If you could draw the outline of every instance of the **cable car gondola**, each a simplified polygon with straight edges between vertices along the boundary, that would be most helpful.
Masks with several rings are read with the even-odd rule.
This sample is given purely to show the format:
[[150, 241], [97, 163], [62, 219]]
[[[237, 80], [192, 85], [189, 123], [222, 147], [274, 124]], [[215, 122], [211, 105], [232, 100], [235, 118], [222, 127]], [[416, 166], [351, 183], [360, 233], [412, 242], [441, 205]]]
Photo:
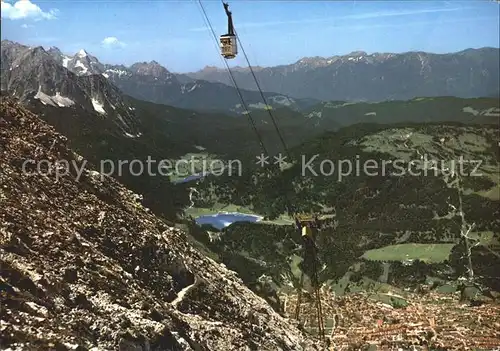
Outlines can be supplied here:
[[220, 44], [221, 52], [222, 56], [226, 59], [232, 59], [236, 57], [237, 53], [237, 39], [234, 30], [232, 18], [232, 15], [228, 8], [229, 8], [229, 4], [223, 2], [223, 4], [226, 14], [228, 17], [228, 33], [220, 36]]

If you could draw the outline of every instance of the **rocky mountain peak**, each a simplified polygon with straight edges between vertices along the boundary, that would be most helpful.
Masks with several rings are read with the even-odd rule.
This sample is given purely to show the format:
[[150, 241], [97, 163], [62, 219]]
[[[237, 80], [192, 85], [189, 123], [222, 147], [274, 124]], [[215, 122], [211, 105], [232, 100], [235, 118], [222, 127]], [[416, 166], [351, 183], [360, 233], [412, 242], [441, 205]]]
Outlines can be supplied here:
[[293, 66], [293, 70], [295, 70], [295, 68], [304, 68], [308, 69], [310, 68], [312, 69], [329, 65], [332, 62], [326, 58], [317, 56], [313, 57], [305, 57], [297, 61]]
[[204, 67], [201, 71], [202, 72], [206, 72], [206, 73], [210, 72], [214, 72], [220, 70], [219, 68], [215, 66], [210, 66], [208, 65]]
[[358, 56], [367, 56], [368, 54], [364, 51], [354, 51], [350, 53], [345, 56], [351, 57], [354, 56], [360, 57]]
[[[236, 66], [232, 69], [235, 71], [240, 72], [250, 72], [250, 68], [247, 66]], [[258, 66], [251, 66], [253, 71], [255, 72], [260, 71], [264, 69], [264, 67]]]
[[81, 49], [72, 57], [66, 57], [67, 62], [65, 66], [72, 71], [79, 75], [84, 75], [101, 74], [104, 70], [104, 66], [96, 57], [91, 55], [83, 49]]
[[[30, 48], [25, 48], [25, 50], [19, 51], [18, 55], [15, 56], [10, 64], [12, 68], [20, 68], [19, 74], [23, 71], [29, 69], [29, 70], [33, 69], [42, 71], [43, 70], [53, 70], [56, 63], [52, 55], [48, 52], [41, 46]], [[21, 82], [22, 79], [16, 75], [12, 77], [16, 81], [18, 77], [19, 81], [24, 84], [27, 82]], [[27, 63], [30, 66], [26, 67]]]
[[37, 46], [33, 48], [32, 47], [31, 52], [34, 54], [47, 54], [48, 52], [41, 46]]
[[147, 76], [151, 76], [157, 78], [161, 78], [165, 79], [169, 78], [173, 76], [168, 70], [157, 62], [153, 60], [149, 62], [142, 62], [134, 63], [130, 68], [131, 71], [137, 74]]
[[80, 49], [76, 54], [76, 56], [81, 57], [85, 57], [89, 54], [83, 49]]
[[53, 54], [62, 55], [62, 53], [60, 49], [56, 47], [52, 46], [46, 51], [50, 54]]
[[84, 56], [76, 55], [72, 58], [67, 56], [58, 54], [58, 49], [52, 48], [47, 51], [41, 46], [30, 49], [24, 46], [12, 49], [6, 48], [2, 44], [2, 67], [6, 69], [2, 73], [2, 89], [9, 91], [24, 103], [32, 105], [39, 104], [59, 109], [81, 109], [87, 113], [96, 114], [109, 119], [115, 123], [125, 135], [139, 136], [138, 121], [133, 110], [121, 92], [104, 77], [100, 73], [104, 68], [95, 57], [87, 54]]

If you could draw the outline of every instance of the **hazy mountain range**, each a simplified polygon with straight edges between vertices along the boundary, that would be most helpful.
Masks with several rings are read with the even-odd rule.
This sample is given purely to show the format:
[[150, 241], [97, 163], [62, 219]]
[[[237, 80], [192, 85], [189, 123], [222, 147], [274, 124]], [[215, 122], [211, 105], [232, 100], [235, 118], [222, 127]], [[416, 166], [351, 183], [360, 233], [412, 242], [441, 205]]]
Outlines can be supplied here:
[[[398, 54], [367, 54], [363, 52], [356, 52], [343, 56], [304, 58], [293, 64], [274, 67], [254, 67], [254, 72], [263, 90], [266, 101], [273, 108], [288, 107], [297, 111], [305, 111], [322, 101], [366, 101], [405, 100], [417, 97], [449, 96], [464, 97], [495, 97], [499, 95], [499, 49], [491, 48], [465, 50], [449, 54], [434, 54], [422, 52], [413, 52]], [[6, 40], [2, 43], [2, 90], [16, 91], [18, 97], [22, 89], [24, 94], [28, 83], [32, 90], [40, 88], [33, 82], [21, 83], [22, 87], [15, 81], [23, 69], [21, 63], [36, 56], [38, 71], [60, 72], [56, 76], [67, 76], [69, 71], [78, 77], [83, 85], [90, 85], [85, 77], [93, 77], [92, 88], [110, 83], [126, 94], [137, 99], [189, 109], [209, 111], [223, 111], [227, 113], [241, 113], [245, 110], [226, 70], [208, 66], [201, 71], [185, 74], [173, 73], [155, 61], [134, 63], [130, 66], [104, 64], [83, 49], [73, 55], [63, 54], [58, 48], [52, 47], [46, 50], [41, 47], [32, 48]], [[246, 105], [251, 110], [266, 108], [249, 68], [236, 67], [232, 70]], [[48, 94], [47, 87], [42, 86], [41, 93]], [[75, 91], [79, 89], [67, 88]]]
[[[38, 62], [39, 69], [47, 71], [51, 67], [57, 66], [57, 72], [70, 72], [79, 77], [100, 76], [99, 80], [109, 82], [126, 94], [142, 100], [184, 108], [207, 111], [211, 110], [238, 113], [244, 112], [245, 109], [237, 92], [233, 87], [219, 83], [213, 83], [202, 80], [192, 80], [186, 83], [181, 83], [176, 76], [155, 61], [136, 63], [130, 66], [103, 64], [94, 56], [82, 49], [74, 55], [65, 55], [58, 48], [52, 47], [47, 50], [41, 47], [29, 47], [6, 40], [2, 42], [2, 90], [12, 90], [11, 81], [21, 74], [18, 60], [24, 60], [35, 52], [43, 62]], [[318, 102], [318, 100], [310, 99], [293, 99], [274, 93], [266, 93], [265, 97], [269, 105], [276, 107], [287, 106], [297, 110], [305, 107], [309, 107]], [[260, 92], [242, 90], [241, 93], [249, 110], [265, 108]]]
[[[255, 67], [254, 72], [262, 89], [299, 98], [313, 98], [323, 100], [362, 101], [403, 100], [424, 96], [490, 97], [499, 95], [499, 48], [480, 48], [445, 54], [436, 54], [423, 52], [391, 53], [377, 53], [355, 52], [341, 56], [304, 58], [292, 64], [273, 67]], [[212, 67], [206, 67], [200, 71], [186, 74], [184, 79], [202, 79], [214, 82], [230, 83], [225, 70]], [[234, 68], [235, 80], [242, 89], [256, 90], [256, 85], [249, 68]]]
[[[90, 115], [104, 117], [118, 127], [121, 134], [133, 138], [140, 137], [144, 131], [144, 119], [154, 111], [167, 117], [173, 123], [179, 123], [174, 130], [183, 132], [169, 136], [179, 143], [185, 127], [191, 130], [199, 129], [200, 134], [212, 135], [211, 123], [218, 128], [248, 129], [247, 121], [229, 121], [226, 116], [210, 117], [202, 114], [211, 111], [221, 111], [227, 114], [243, 111], [236, 89], [223, 83], [204, 80], [192, 80], [186, 76], [172, 73], [155, 61], [134, 64], [129, 67], [104, 64], [83, 49], [72, 56], [66, 55], [56, 48], [28, 47], [18, 43], [4, 40], [1, 47], [1, 88], [26, 103], [38, 101], [42, 104], [58, 108], [72, 108], [61, 114], [77, 116], [87, 124]], [[289, 143], [298, 143], [306, 136], [310, 137], [326, 130], [333, 130], [356, 123], [377, 121], [383, 123], [436, 121], [480, 122], [492, 122], [497, 116], [496, 105], [489, 100], [465, 101], [416, 99], [410, 104], [397, 102], [393, 105], [358, 104], [342, 101], [321, 102], [313, 99], [296, 99], [274, 93], [267, 93], [267, 102], [278, 109], [273, 112]], [[399, 55], [366, 55], [357, 52], [355, 56], [328, 59], [306, 59], [287, 68], [256, 68], [257, 74], [272, 73], [274, 69], [290, 70], [289, 78], [301, 72], [314, 72], [323, 69], [351, 67], [356, 82], [356, 63], [364, 67], [388, 64], [392, 60], [406, 60]], [[448, 56], [418, 54], [422, 57], [432, 57], [422, 74], [430, 79], [439, 73], [460, 78], [460, 70], [452, 70], [453, 66], [431, 64], [438, 58], [459, 56], [476, 57], [476, 63], [489, 62], [496, 51], [492, 49], [466, 51]], [[264, 138], [277, 139], [259, 92], [245, 90], [241, 92], [246, 103], [253, 111], [252, 116]], [[140, 104], [141, 111], [137, 111], [138, 100], [202, 111], [201, 115], [192, 111], [177, 111], [177, 116], [191, 116], [191, 121], [196, 121], [196, 126], [172, 116], [172, 110], [153, 105]], [[237, 68], [233, 71], [241, 79], [249, 74], [248, 69]], [[221, 76], [224, 72], [213, 68], [198, 72]], [[485, 70], [481, 76], [486, 83], [495, 74]], [[406, 54], [408, 70], [413, 68], [412, 54]], [[328, 75], [323, 75], [317, 78], [319, 85]], [[360, 83], [357, 88], [361, 91], [366, 86]], [[459, 59], [452, 59], [449, 65], [454, 65]], [[476, 68], [473, 64], [468, 70], [473, 73]], [[478, 84], [479, 89], [485, 89], [484, 85]], [[382, 87], [372, 90], [378, 93]], [[398, 68], [404, 70], [403, 64]]]

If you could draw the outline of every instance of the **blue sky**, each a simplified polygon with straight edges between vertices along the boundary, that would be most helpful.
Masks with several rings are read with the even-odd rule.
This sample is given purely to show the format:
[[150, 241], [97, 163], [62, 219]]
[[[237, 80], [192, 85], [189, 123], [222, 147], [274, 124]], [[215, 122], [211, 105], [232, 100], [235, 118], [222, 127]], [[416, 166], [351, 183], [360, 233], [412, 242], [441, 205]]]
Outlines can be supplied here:
[[[438, 53], [459, 51], [466, 48], [499, 47], [499, 4], [489, 0], [441, 1], [289, 1], [234, 0], [229, 2], [238, 34], [253, 65], [270, 66], [293, 63], [303, 57], [340, 55], [359, 50], [369, 52], [402, 52], [418, 50]], [[174, 72], [195, 71], [208, 65], [224, 67], [213, 37], [206, 26], [198, 2], [193, 0], [172, 1], [120, 0], [76, 0], [44, 1], [36, 0], [2, 1], [1, 37], [28, 45], [57, 46], [65, 53], [72, 54], [83, 48], [105, 63], [122, 63], [128, 65], [138, 61], [156, 60]], [[221, 1], [201, 0], [218, 36], [227, 31], [227, 21]], [[231, 61], [231, 65], [245, 65], [244, 56], [240, 56]]]

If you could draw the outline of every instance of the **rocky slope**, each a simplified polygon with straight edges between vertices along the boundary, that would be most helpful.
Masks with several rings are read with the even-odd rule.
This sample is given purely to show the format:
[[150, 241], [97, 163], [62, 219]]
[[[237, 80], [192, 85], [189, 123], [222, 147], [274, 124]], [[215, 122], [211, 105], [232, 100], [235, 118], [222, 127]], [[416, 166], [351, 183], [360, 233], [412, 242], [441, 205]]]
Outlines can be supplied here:
[[[424, 52], [390, 53], [377, 53], [355, 52], [341, 56], [304, 58], [292, 64], [263, 68], [259, 67], [254, 70], [261, 87], [266, 91], [271, 91], [292, 96], [296, 98], [313, 98], [328, 101], [333, 100], [356, 101], [407, 100], [417, 97], [428, 96], [490, 97], [500, 95], [499, 80], [500, 71], [498, 66], [500, 49], [496, 48], [480, 48], [445, 54], [436, 54]], [[193, 79], [201, 79], [230, 84], [225, 70], [208, 67], [200, 71], [186, 74]], [[256, 90], [252, 74], [248, 68], [234, 69], [235, 80], [242, 89]]]
[[[82, 158], [68, 149], [66, 139], [34, 115], [10, 99], [2, 98], [0, 119], [0, 196], [1, 304], [1, 347], [19, 350], [91, 350], [249, 350], [296, 350], [315, 349], [291, 322], [280, 317], [262, 300], [245, 287], [235, 273], [207, 258], [187, 244], [184, 233], [166, 225], [141, 205], [137, 196], [109, 177], [102, 178], [88, 166], [77, 181], [74, 168], [63, 176], [64, 164], [55, 161], [67, 160], [73, 167], [82, 165]], [[33, 163], [24, 164], [27, 159], [47, 162], [38, 170]]]

